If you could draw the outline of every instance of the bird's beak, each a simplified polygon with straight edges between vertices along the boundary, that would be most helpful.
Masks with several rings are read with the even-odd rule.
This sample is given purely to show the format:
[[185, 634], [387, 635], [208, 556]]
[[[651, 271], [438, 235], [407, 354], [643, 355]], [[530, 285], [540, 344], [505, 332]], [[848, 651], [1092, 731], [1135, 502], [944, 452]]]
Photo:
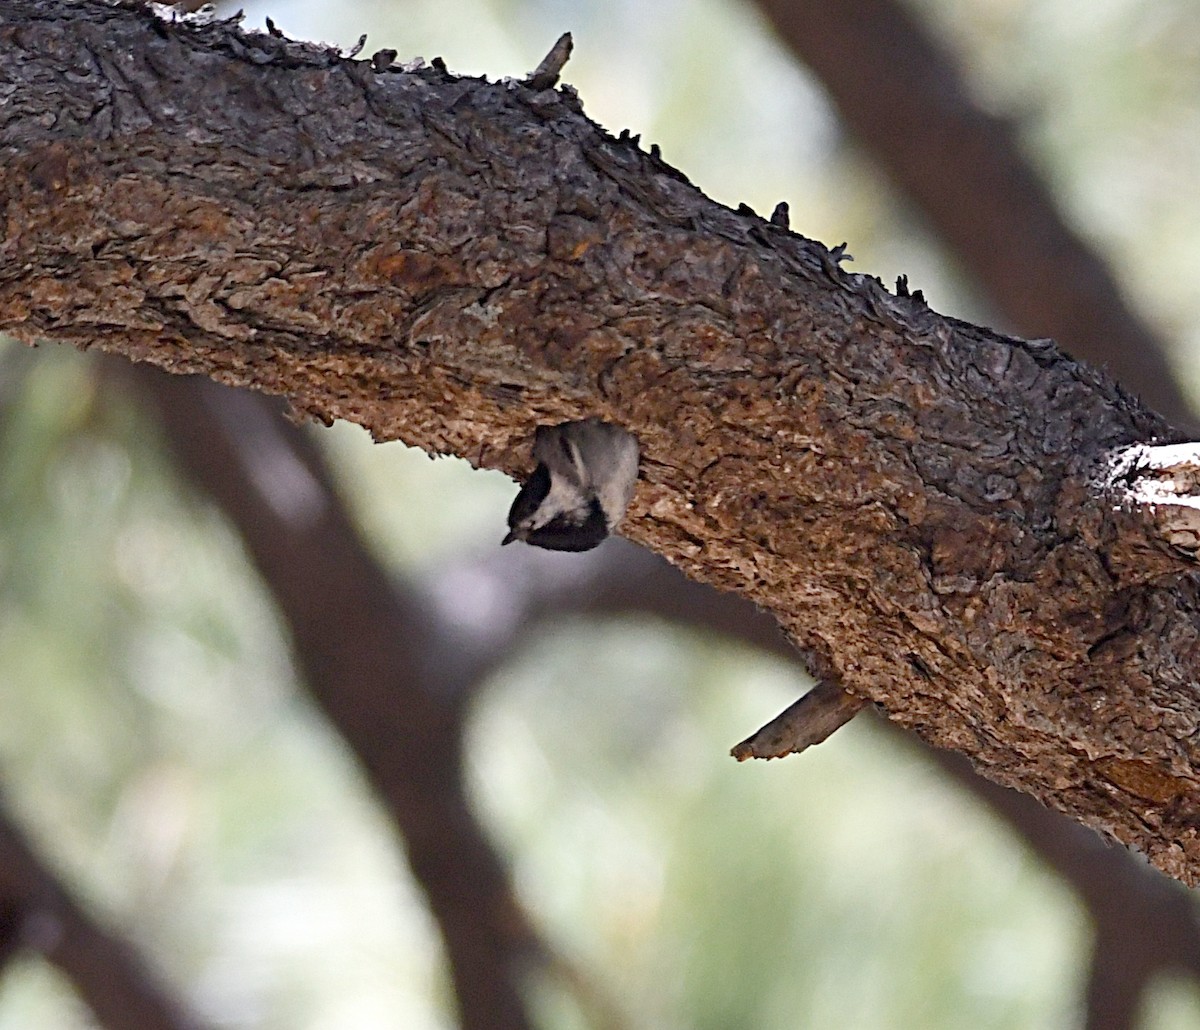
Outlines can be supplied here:
[[523, 535], [516, 530], [511, 530], [501, 542], [501, 546], [507, 545], [515, 541], [523, 539]]

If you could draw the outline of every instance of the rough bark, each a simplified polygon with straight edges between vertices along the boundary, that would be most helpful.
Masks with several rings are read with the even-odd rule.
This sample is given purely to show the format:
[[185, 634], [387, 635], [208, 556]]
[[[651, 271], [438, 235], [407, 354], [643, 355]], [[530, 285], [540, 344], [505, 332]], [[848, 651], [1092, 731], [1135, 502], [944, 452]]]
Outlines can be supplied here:
[[[210, 386], [205, 380], [167, 378], [148, 369], [130, 376], [158, 418], [186, 476], [208, 493], [240, 531], [269, 588], [286, 614], [304, 597], [322, 597], [330, 610], [353, 609], [344, 616], [317, 622], [294, 641], [298, 649], [339, 652], [344, 635], [359, 639], [359, 661], [367, 668], [410, 670], [407, 636], [419, 635], [418, 650], [471, 656], [463, 665], [440, 660], [391, 681], [388, 732], [362, 734], [359, 722], [340, 717], [345, 710], [375, 711], [369, 686], [362, 696], [359, 676], [324, 675], [312, 686], [328, 715], [370, 772], [394, 763], [395, 741], [411, 737], [425, 746], [403, 745], [429, 770], [403, 779], [380, 794], [402, 837], [420, 842], [431, 854], [416, 870], [426, 892], [452, 891], [467, 877], [449, 871], [463, 864], [479, 875], [474, 850], [490, 848], [483, 829], [448, 817], [443, 805], [471, 821], [457, 771], [446, 777], [444, 734], [462, 735], [464, 710], [495, 669], [530, 635], [566, 616], [644, 614], [736, 640], [787, 660], [797, 660], [774, 620], [741, 599], [685, 580], [671, 567], [642, 549], [614, 544], [565, 567], [556, 555], [510, 549], [439, 568], [426, 584], [408, 583], [353, 562], [351, 581], [389, 581], [400, 609], [422, 611], [403, 634], [394, 633], [393, 605], [359, 604], [345, 594], [344, 560], [325, 562], [322, 553], [366, 555], [317, 451], [298, 429], [279, 419], [274, 404]], [[978, 778], [958, 755], [922, 748], [922, 752], [1007, 825], [1074, 891], [1096, 927], [1096, 956], [1125, 954], [1119, 977], [1104, 962], [1092, 969], [1087, 992], [1089, 1019], [1098, 1026], [1121, 1026], [1121, 1015], [1135, 1009], [1148, 978], [1159, 971], [1200, 977], [1200, 922], [1179, 885], [1163, 878], [1126, 850], [1105, 845], [1098, 836], [1020, 794]], [[454, 982], [475, 990], [499, 976], [510, 977], [515, 998], [526, 961], [549, 961], [557, 973], [561, 966], [520, 916], [505, 934], [488, 931], [492, 950], [448, 946]], [[519, 912], [516, 900], [479, 909], [432, 900], [431, 910], [446, 937], [478, 938], [480, 913]], [[575, 973], [562, 976], [597, 1014], [596, 1025], [621, 1026], [621, 1019], [602, 1015], [609, 1005]], [[291, 471], [283, 480], [309, 485], [267, 505], [257, 501], [282, 468]], [[464, 627], [451, 599], [463, 592], [491, 599]], [[324, 512], [320, 535], [297, 530], [297, 511]], [[451, 716], [433, 727], [423, 717], [431, 699], [440, 699]], [[494, 898], [513, 891], [506, 880], [489, 878], [485, 891]], [[400, 785], [406, 793], [425, 797], [423, 803], [393, 803]], [[298, 663], [311, 677], [314, 665], [301, 652]], [[492, 858], [484, 866], [502, 874], [503, 864]], [[274, 552], [291, 556], [291, 562], [275, 561]], [[883, 722], [880, 731], [900, 732]], [[440, 864], [448, 871], [428, 876]]]
[[1190, 883], [1200, 877], [1196, 577], [1135, 512], [1118, 508], [1095, 484], [1105, 454], [1126, 443], [1176, 438], [1163, 421], [1046, 341], [1019, 341], [936, 315], [918, 298], [890, 295], [875, 281], [843, 272], [827, 249], [753, 216], [714, 205], [657, 158], [589, 123], [572, 94], [455, 78], [438, 67], [400, 73], [230, 26], [167, 26], [141, 11], [57, 0], [12, 0], [1, 15], [0, 199], [5, 204], [0, 326], [23, 337], [72, 341], [288, 396], [299, 410], [361, 422], [376, 434], [513, 472], [523, 469], [531, 425], [599, 413], [635, 431], [643, 447], [643, 478], [626, 531], [702, 581], [737, 591], [775, 614], [820, 676], [870, 698], [932, 743], [964, 752], [986, 773], [1144, 849], [1161, 869]]

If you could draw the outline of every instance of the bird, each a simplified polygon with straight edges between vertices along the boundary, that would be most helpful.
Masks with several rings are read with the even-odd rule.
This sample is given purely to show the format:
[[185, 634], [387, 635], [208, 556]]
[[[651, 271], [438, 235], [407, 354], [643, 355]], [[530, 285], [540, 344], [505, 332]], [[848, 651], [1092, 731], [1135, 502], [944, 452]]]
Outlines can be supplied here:
[[636, 436], [619, 426], [592, 417], [551, 426], [539, 426], [535, 432], [533, 455], [537, 462], [534, 472], [522, 486], [508, 513], [509, 532], [502, 541], [503, 546], [518, 540], [550, 550], [581, 552], [594, 548], [616, 529], [632, 500], [638, 472], [639, 448]]

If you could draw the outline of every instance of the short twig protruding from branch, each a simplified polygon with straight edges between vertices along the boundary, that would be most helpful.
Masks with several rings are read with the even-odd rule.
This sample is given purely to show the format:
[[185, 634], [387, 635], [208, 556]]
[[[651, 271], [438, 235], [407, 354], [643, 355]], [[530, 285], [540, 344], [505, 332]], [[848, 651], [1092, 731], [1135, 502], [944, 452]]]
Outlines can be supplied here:
[[374, 71], [378, 73], [383, 72], [395, 62], [397, 55], [397, 51], [393, 49], [382, 49], [374, 54], [371, 59], [371, 64]]
[[541, 91], [553, 88], [557, 84], [560, 74], [572, 51], [573, 41], [571, 33], [567, 32], [561, 36], [538, 66], [525, 80], [525, 84], [534, 90]]
[[732, 756], [741, 761], [751, 758], [779, 758], [802, 752], [812, 745], [819, 744], [839, 728], [851, 720], [867, 703], [865, 698], [849, 693], [837, 684], [827, 681], [820, 681], [806, 694], [754, 734], [731, 749]]

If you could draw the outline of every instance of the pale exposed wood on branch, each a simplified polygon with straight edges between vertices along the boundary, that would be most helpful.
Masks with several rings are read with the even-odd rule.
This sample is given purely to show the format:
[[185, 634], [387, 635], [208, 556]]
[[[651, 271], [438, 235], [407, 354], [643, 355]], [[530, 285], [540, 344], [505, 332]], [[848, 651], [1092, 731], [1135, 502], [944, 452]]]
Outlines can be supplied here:
[[[463, 689], [474, 695], [528, 634], [549, 621], [581, 614], [647, 615], [732, 639], [793, 662], [798, 659], [771, 619], [737, 597], [700, 587], [645, 551], [617, 542], [566, 566], [553, 555], [533, 550], [467, 557], [435, 571], [420, 592], [436, 614], [418, 620], [428, 635], [421, 645], [436, 654], [471, 654], [469, 682], [447, 661], [430, 662], [420, 680], [404, 676], [392, 689], [399, 700], [412, 691], [443, 698], [460, 714], [445, 725], [462, 733]], [[310, 440], [271, 414], [273, 406], [258, 398], [228, 398], [238, 418], [218, 417], [222, 403], [196, 401], [215, 392], [203, 381], [170, 380], [151, 373], [139, 378], [152, 404], [167, 414], [163, 426], [184, 453], [198, 484], [209, 490], [256, 547], [263, 541], [287, 541], [282, 551], [294, 557], [305, 552], [291, 536], [308, 511], [323, 510], [342, 542], [313, 541], [322, 551], [343, 554], [358, 550], [354, 529]], [[1121, 946], [1135, 969], [1200, 973], [1200, 921], [1179, 888], [1134, 857], [1026, 797], [982, 780], [956, 754], [922, 751], [1007, 824], [1079, 895], [1100, 935]], [[442, 864], [477, 869], [460, 829], [441, 808], [462, 785], [441, 772], [444, 751], [441, 743], [417, 750], [431, 771], [414, 779], [414, 789], [440, 785], [425, 803], [397, 813], [400, 833], [446, 844], [437, 851]], [[259, 493], [237, 462], [224, 460], [222, 446], [214, 457], [211, 442], [231, 435], [262, 451], [264, 438], [283, 467], [302, 466], [306, 481], [319, 486], [319, 503], [304, 489], [292, 503], [255, 504], [252, 496]], [[342, 562], [292, 561], [316, 576], [299, 586], [289, 574], [276, 578], [283, 563], [264, 562], [266, 582], [286, 611], [295, 605], [288, 596], [338, 597]], [[335, 637], [345, 632], [387, 650], [399, 643], [388, 610], [371, 604], [356, 609], [352, 621], [327, 620], [326, 631]], [[369, 727], [341, 720], [336, 723], [370, 770], [387, 764], [395, 742], [387, 713]], [[476, 613], [466, 638], [455, 608], [463, 593], [495, 600]], [[528, 944], [519, 934], [499, 947], [522, 957], [500, 966], [521, 977]], [[353, 698], [361, 681], [341, 678], [317, 689], [336, 689]], [[381, 653], [362, 655], [367, 667], [402, 667]], [[570, 970], [564, 976], [586, 998], [595, 993]], [[442, 871], [431, 884], [452, 887], [460, 877]], [[475, 984], [481, 972], [468, 966], [454, 977]], [[412, 714], [403, 700], [392, 708], [412, 727]], [[452, 960], [494, 958], [451, 949]], [[354, 569], [351, 575], [372, 582], [386, 576]], [[473, 934], [474, 920], [443, 932]], [[380, 631], [353, 622], [382, 620]], [[455, 910], [434, 904], [439, 920]], [[438, 867], [430, 862], [420, 868], [426, 877]], [[414, 731], [430, 740], [428, 728], [417, 725]], [[878, 732], [898, 731], [875, 720]], [[314, 643], [319, 652], [332, 648], [327, 641]], [[1118, 982], [1106, 975], [1105, 986], [1116, 990]], [[1119, 988], [1129, 990], [1129, 977], [1123, 974]], [[474, 846], [487, 846], [482, 829]]]
[[1133, 505], [1146, 508], [1153, 523], [1172, 546], [1194, 558], [1200, 548], [1200, 445], [1190, 443], [1159, 446], [1136, 445], [1112, 455], [1108, 482]]

